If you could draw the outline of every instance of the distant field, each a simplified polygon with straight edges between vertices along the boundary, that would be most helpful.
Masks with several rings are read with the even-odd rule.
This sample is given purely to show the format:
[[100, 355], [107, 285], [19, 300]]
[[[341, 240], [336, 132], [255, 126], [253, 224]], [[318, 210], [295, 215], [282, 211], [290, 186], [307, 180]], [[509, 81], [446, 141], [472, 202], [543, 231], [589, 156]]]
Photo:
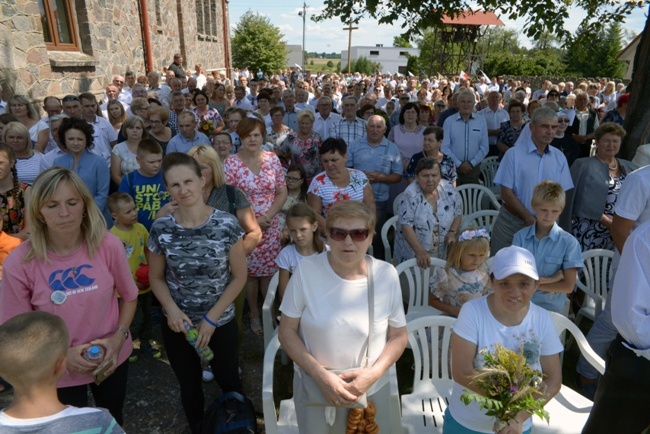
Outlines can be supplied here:
[[[313, 58], [309, 58], [305, 64], [305, 68], [311, 70], [313, 74], [314, 72], [323, 71], [324, 73], [328, 73], [335, 72], [336, 66], [340, 59], [327, 59]], [[334, 67], [327, 67], [327, 62], [331, 61]], [[311, 63], [313, 60], [314, 64], [312, 66]]]

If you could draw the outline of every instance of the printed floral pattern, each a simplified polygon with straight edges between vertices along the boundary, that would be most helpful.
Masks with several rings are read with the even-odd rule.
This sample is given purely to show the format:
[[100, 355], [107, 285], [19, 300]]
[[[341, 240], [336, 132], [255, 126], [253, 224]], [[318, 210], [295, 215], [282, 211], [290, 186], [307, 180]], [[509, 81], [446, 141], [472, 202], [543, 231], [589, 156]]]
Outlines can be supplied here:
[[2, 214], [2, 219], [3, 231], [8, 234], [15, 234], [24, 229], [25, 223], [25, 217], [24, 213], [25, 205], [24, 193], [28, 185], [21, 182], [18, 201], [23, 205], [19, 208], [15, 208], [15, 200], [12, 189], [3, 194], [0, 194], [0, 211]]
[[363, 191], [366, 185], [369, 184], [369, 180], [363, 172], [353, 169], [348, 169], [350, 174], [350, 181], [347, 186], [340, 188], [333, 184], [325, 172], [320, 173], [313, 179], [308, 192], [320, 197], [322, 202], [322, 215], [325, 217], [329, 208], [336, 203], [345, 200], [350, 200], [363, 201]]

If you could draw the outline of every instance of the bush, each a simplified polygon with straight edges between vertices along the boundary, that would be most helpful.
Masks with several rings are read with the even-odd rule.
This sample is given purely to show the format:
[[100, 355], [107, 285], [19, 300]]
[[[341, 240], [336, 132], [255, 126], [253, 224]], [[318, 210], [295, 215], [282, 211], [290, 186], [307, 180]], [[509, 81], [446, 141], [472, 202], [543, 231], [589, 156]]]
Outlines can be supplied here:
[[328, 61], [326, 65], [328, 68], [332, 68], [334, 67], [334, 63], [330, 60], [331, 61]]

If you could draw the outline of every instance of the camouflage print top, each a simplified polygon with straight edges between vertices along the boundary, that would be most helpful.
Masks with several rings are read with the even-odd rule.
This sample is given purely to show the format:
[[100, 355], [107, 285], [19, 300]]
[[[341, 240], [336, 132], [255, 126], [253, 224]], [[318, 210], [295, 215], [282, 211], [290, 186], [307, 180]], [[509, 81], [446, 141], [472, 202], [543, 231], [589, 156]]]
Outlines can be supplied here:
[[[172, 297], [181, 310], [186, 313], [193, 323], [197, 324], [201, 319], [216, 303], [231, 279], [228, 258], [230, 247], [243, 237], [244, 232], [237, 220], [233, 215], [215, 209], [204, 225], [192, 228], [185, 228], [178, 224], [172, 215], [157, 219], [152, 226], [148, 243], [148, 247], [151, 252], [166, 256], [166, 279]], [[232, 303], [217, 321], [218, 326], [222, 326], [234, 318], [234, 307]]]

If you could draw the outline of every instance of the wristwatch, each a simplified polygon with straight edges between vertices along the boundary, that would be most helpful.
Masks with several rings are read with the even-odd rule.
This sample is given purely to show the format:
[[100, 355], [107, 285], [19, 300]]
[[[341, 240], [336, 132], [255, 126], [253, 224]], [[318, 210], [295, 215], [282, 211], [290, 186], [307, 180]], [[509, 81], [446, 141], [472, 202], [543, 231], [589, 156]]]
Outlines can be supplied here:
[[123, 326], [119, 326], [117, 330], [123, 333], [125, 337], [125, 340], [128, 339], [129, 335], [129, 331]]

